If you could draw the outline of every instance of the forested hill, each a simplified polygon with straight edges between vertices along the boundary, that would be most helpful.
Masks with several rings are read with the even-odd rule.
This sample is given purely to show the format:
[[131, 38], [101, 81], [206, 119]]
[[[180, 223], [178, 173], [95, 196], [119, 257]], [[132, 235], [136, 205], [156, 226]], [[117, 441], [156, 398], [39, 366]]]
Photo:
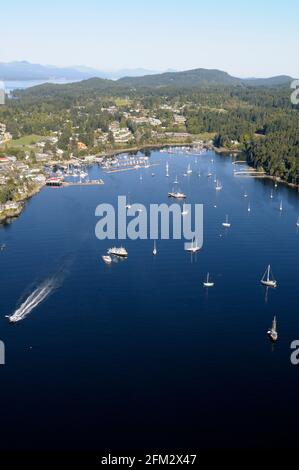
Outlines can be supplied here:
[[94, 93], [98, 94], [113, 93], [119, 94], [141, 89], [154, 90], [162, 90], [169, 89], [173, 90], [200, 89], [228, 87], [241, 87], [245, 88], [254, 87], [272, 87], [289, 86], [292, 80], [291, 77], [283, 75], [275, 77], [265, 78], [254, 78], [242, 79], [232, 76], [225, 72], [218, 70], [210, 70], [202, 68], [180, 72], [170, 72], [152, 75], [146, 75], [142, 77], [127, 77], [116, 80], [105, 79], [101, 78], [92, 78], [78, 82], [66, 84], [45, 84], [37, 86], [19, 92], [24, 95], [45, 96], [57, 95], [64, 96], [75, 96], [78, 94]]
[[129, 87], [169, 87], [167, 86], [182, 88], [188, 88], [227, 85], [225, 86], [237, 85], [241, 84], [241, 80], [235, 77], [230, 76], [228, 73], [218, 70], [210, 70], [201, 68], [197, 69], [179, 72], [170, 72], [159, 74], [143, 76], [144, 77], [127, 77], [119, 79], [118, 82]]
[[155, 87], [166, 87], [187, 88], [225, 86], [265, 86], [269, 87], [287, 85], [292, 81], [292, 78], [284, 75], [275, 77], [265, 78], [255, 78], [243, 79], [231, 76], [226, 72], [220, 70], [199, 68], [197, 69], [179, 72], [170, 72], [161, 74], [149, 75], [141, 77], [127, 77], [119, 79], [118, 83], [132, 87], [140, 88], [141, 87]]

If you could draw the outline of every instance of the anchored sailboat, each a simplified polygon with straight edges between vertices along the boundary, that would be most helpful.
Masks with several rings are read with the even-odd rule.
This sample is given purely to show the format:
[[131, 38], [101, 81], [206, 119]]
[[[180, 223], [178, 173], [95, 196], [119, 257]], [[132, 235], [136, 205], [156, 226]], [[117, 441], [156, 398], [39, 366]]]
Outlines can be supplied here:
[[204, 287], [212, 287], [214, 286], [214, 282], [211, 282], [210, 280], [209, 273], [207, 273], [207, 276], [206, 281], [203, 282]]
[[276, 342], [278, 338], [277, 327], [276, 317], [275, 315], [272, 322], [272, 326], [271, 329], [267, 331], [267, 333], [270, 338], [273, 342]]
[[154, 239], [154, 244], [153, 255], [156, 255], [157, 253], [156, 242]]
[[181, 213], [182, 216], [184, 216], [188, 214], [188, 210], [186, 208], [185, 204], [183, 204], [183, 209]]
[[192, 171], [191, 166], [189, 163], [186, 173], [188, 174], [192, 174]]
[[200, 250], [200, 248], [197, 242], [197, 240], [195, 240], [195, 237], [192, 241], [191, 245], [186, 248], [186, 251], [193, 253], [194, 253]]
[[215, 191], [219, 191], [222, 190], [222, 185], [220, 181], [218, 180], [217, 180], [215, 189], [217, 190]]
[[280, 206], [279, 210], [282, 211], [283, 209], [282, 201], [281, 199]]
[[232, 225], [228, 222], [228, 215], [226, 215], [226, 221], [222, 223], [223, 227], [228, 228]]
[[248, 204], [248, 210], [247, 208], [248, 212], [252, 212], [251, 211], [250, 201]]
[[274, 190], [271, 190], [270, 197], [272, 200], [274, 198], [273, 191]]
[[299, 216], [296, 223], [296, 225], [299, 229]]
[[271, 270], [271, 266], [269, 264], [261, 280], [261, 284], [262, 284], [268, 287], [273, 287], [273, 288], [277, 287], [277, 282], [274, 278], [273, 274]]

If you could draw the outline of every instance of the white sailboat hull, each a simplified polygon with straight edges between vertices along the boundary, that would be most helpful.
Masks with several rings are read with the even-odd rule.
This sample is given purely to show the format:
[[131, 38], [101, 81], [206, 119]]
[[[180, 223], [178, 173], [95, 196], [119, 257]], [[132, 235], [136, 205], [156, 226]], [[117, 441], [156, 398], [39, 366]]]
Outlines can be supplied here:
[[268, 280], [261, 280], [261, 284], [268, 287], [273, 287], [273, 288], [277, 287], [277, 283], [276, 281]]

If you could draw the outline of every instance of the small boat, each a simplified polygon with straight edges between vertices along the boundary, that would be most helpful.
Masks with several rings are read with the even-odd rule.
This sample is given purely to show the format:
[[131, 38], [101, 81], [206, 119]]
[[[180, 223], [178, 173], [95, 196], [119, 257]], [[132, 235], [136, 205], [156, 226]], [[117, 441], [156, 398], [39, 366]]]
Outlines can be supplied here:
[[228, 215], [226, 215], [226, 221], [222, 223], [222, 226], [226, 228], [232, 227], [231, 226], [231, 225], [228, 221]]
[[154, 239], [154, 244], [153, 255], [156, 255], [157, 253], [156, 242]]
[[3, 251], [5, 249], [6, 245], [3, 243], [2, 245], [1, 243], [0, 251]]
[[215, 191], [219, 191], [222, 190], [222, 185], [219, 180], [217, 180], [215, 189], [217, 190]]
[[152, 173], [151, 176], [154, 177], [155, 175], [155, 173]]
[[111, 264], [112, 263], [112, 259], [111, 256], [107, 255], [103, 255], [102, 257], [103, 261], [107, 264]]
[[195, 237], [192, 241], [191, 245], [186, 248], [186, 251], [193, 253], [194, 253], [200, 250], [200, 248], [197, 243], [197, 240], [195, 240]]
[[107, 253], [109, 254], [107, 255], [112, 255], [120, 257], [127, 257], [128, 255], [128, 253], [126, 249], [122, 247], [113, 247], [109, 249], [108, 249]]
[[244, 194], [244, 198], [247, 198], [248, 196], [247, 192], [245, 190]]
[[177, 175], [174, 181], [174, 184], [178, 184], [178, 180]]
[[270, 339], [274, 342], [276, 342], [278, 338], [277, 328], [276, 317], [275, 315], [272, 322], [272, 326], [271, 329], [267, 331], [267, 333]]
[[212, 175], [213, 174], [209, 171], [207, 175], [207, 177], [211, 177]]
[[183, 192], [177, 191], [173, 191], [175, 192], [168, 192], [168, 197], [176, 198], [177, 199], [181, 199], [186, 198], [186, 196]]
[[211, 282], [209, 277], [209, 273], [207, 273], [207, 276], [206, 281], [203, 282], [204, 287], [208, 287], [209, 288], [214, 286], [214, 282]]
[[185, 203], [183, 206], [183, 211], [182, 209], [181, 215], [184, 216], [188, 214], [188, 211], [185, 207]]
[[275, 280], [271, 271], [271, 267], [269, 264], [268, 266], [260, 282], [261, 282], [261, 284], [266, 286], [269, 287], [276, 288], [277, 286], [277, 281]]
[[130, 196], [129, 194], [128, 201], [128, 202], [125, 207], [127, 208], [125, 209], [130, 209], [132, 207], [130, 203]]
[[186, 173], [187, 175], [192, 174], [192, 170], [190, 165], [189, 163]]

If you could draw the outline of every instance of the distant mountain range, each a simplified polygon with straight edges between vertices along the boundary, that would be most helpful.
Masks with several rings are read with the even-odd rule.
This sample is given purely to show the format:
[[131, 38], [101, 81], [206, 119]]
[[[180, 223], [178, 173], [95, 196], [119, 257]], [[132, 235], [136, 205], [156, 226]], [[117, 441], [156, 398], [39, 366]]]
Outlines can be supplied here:
[[106, 72], [83, 66], [78, 66], [63, 68], [52, 66], [45, 66], [22, 61], [23, 62], [0, 63], [0, 80], [12, 81], [15, 80], [46, 80], [63, 79], [71, 81], [77, 81], [84, 80], [81, 86], [77, 84], [75, 88], [81, 87], [95, 90], [111, 88], [159, 88], [163, 87], [190, 88], [214, 86], [284, 86], [289, 84], [293, 80], [292, 77], [284, 75], [267, 78], [245, 78], [245, 79], [234, 77], [223, 71], [215, 69], [207, 69], [201, 68], [184, 71], [171, 71], [160, 73], [143, 69], [124, 69], [113, 72]]
[[60, 67], [50, 65], [46, 66], [38, 64], [33, 64], [26, 61], [17, 61], [6, 63], [0, 62], [0, 80], [7, 81], [46, 80], [57, 79], [74, 80], [82, 80], [94, 77], [113, 79], [117, 79], [126, 76], [134, 76], [134, 77], [153, 74], [158, 72], [140, 68], [132, 69], [122, 69], [114, 71], [103, 71], [84, 66]]

